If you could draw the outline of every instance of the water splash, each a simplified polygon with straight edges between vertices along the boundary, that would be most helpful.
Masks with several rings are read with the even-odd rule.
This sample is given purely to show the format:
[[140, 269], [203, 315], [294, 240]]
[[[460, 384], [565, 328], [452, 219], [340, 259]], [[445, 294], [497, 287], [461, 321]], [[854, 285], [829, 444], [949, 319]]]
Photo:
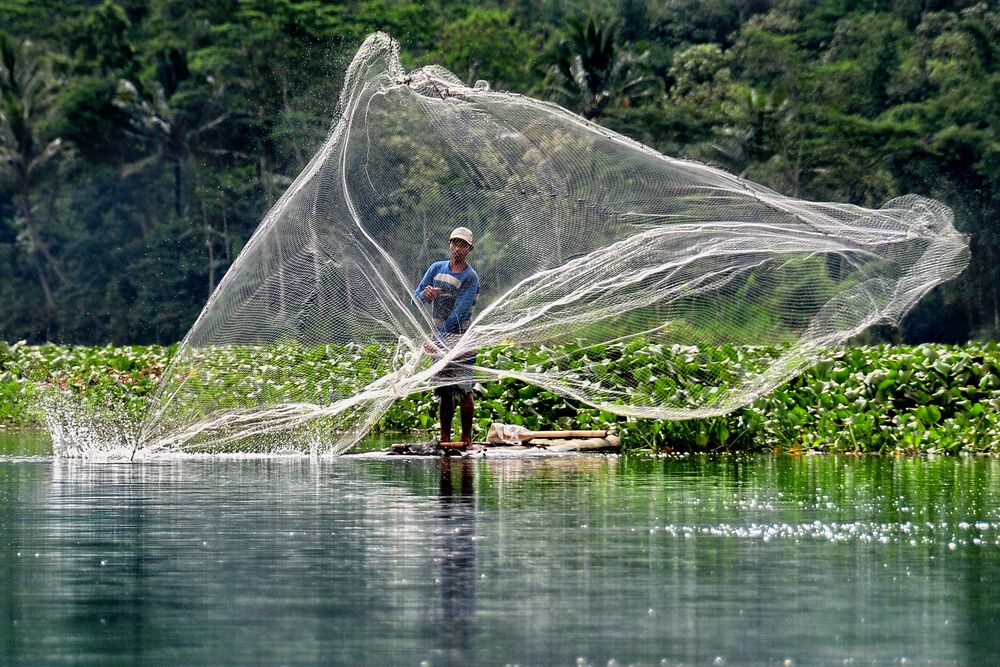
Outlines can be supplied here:
[[54, 456], [62, 458], [80, 458], [99, 461], [132, 461], [138, 436], [139, 422], [126, 415], [122, 406], [115, 404], [89, 405], [78, 395], [52, 388], [42, 389], [39, 404], [43, 411], [45, 425], [52, 439]]

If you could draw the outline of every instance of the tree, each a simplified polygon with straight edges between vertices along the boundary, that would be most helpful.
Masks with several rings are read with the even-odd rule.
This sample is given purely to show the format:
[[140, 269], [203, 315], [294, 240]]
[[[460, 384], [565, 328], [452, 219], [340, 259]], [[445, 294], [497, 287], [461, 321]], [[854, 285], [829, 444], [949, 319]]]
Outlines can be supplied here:
[[[660, 0], [650, 10], [651, 31], [657, 40], [672, 47], [710, 43], [729, 46], [732, 38], [749, 17], [767, 11], [772, 5], [771, 0]], [[635, 0], [623, 0], [623, 5], [635, 4]]]
[[629, 42], [634, 43], [647, 37], [649, 33], [650, 19], [646, 0], [620, 0], [618, 10], [622, 23], [621, 34], [623, 39]]
[[754, 16], [743, 25], [733, 46], [734, 72], [738, 78], [758, 89], [774, 89], [779, 87], [795, 95], [803, 78], [802, 71], [820, 59], [817, 53], [802, 48], [800, 41], [801, 23], [792, 16], [776, 10]]
[[[263, 144], [258, 147], [262, 179], [266, 180], [268, 170], [282, 173], [287, 165], [296, 172], [304, 165], [329, 128], [329, 119], [345, 64], [339, 61], [335, 48], [353, 28], [343, 6], [309, 0], [241, 0], [232, 15], [213, 25], [209, 34], [189, 51], [192, 74], [214, 82], [227, 108], [239, 107], [255, 123]], [[273, 164], [280, 153], [281, 163]]]
[[0, 169], [16, 193], [24, 234], [24, 243], [35, 258], [35, 269], [50, 311], [55, 308], [52, 284], [52, 277], [65, 284], [66, 278], [43, 232], [44, 223], [36, 213], [34, 199], [38, 190], [53, 170], [59, 158], [67, 154], [68, 146], [60, 137], [43, 138], [41, 126], [52, 101], [54, 84], [49, 63], [42, 48], [27, 39], [17, 43], [0, 32], [0, 139]]
[[658, 89], [658, 82], [651, 76], [645, 74], [643, 59], [616, 44], [617, 24], [612, 22], [602, 22], [598, 25], [592, 16], [586, 23], [576, 20], [570, 22], [570, 30], [544, 61], [549, 65], [544, 88], [551, 99], [573, 109], [589, 120], [599, 118], [615, 105], [631, 106], [642, 98], [652, 96]]
[[133, 78], [137, 72], [137, 66], [134, 49], [127, 38], [131, 26], [126, 12], [122, 7], [111, 0], [105, 0], [101, 4], [91, 9], [84, 17], [74, 22], [70, 42], [77, 64], [89, 72], [122, 74]]
[[780, 88], [764, 94], [752, 87], [741, 87], [737, 104], [726, 104], [726, 122], [720, 127], [711, 143], [710, 162], [720, 162], [727, 169], [737, 174], [794, 196], [800, 196], [800, 191], [805, 128], [800, 121], [794, 104]]
[[231, 111], [214, 109], [208, 92], [202, 89], [182, 89], [182, 85], [190, 75], [184, 54], [177, 49], [168, 49], [158, 57], [157, 77], [150, 94], [144, 96], [138, 85], [126, 80], [119, 81], [118, 102], [130, 115], [133, 136], [151, 150], [146, 157], [123, 166], [122, 175], [127, 177], [148, 169], [162, 162], [168, 164], [173, 174], [173, 196], [174, 212], [177, 217], [183, 216], [184, 192], [184, 171], [194, 169], [189, 163], [196, 154], [202, 157], [227, 157], [240, 155], [236, 149], [213, 147], [207, 138], [220, 130], [235, 114]]
[[464, 17], [445, 25], [441, 33], [440, 62], [451, 69], [468, 84], [472, 85], [479, 79], [486, 79], [495, 90], [524, 90], [527, 86], [532, 49], [529, 41], [517, 25], [510, 11], [484, 8], [474, 8]]

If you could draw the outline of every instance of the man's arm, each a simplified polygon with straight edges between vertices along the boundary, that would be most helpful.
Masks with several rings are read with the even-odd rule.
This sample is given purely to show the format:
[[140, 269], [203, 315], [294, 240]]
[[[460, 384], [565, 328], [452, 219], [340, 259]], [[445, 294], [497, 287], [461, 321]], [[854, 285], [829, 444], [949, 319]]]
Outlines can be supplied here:
[[411, 297], [412, 302], [419, 305], [428, 301], [424, 296], [424, 290], [432, 284], [435, 272], [433, 263], [428, 268], [420, 282]]

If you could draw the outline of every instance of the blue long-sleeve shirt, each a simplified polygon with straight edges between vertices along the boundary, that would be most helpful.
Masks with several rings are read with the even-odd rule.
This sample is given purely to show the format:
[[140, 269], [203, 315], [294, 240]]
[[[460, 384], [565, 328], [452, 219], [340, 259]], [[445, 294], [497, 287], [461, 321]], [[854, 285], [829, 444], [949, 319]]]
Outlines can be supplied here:
[[426, 303], [422, 291], [429, 285], [440, 288], [438, 296], [433, 300], [432, 317], [439, 334], [462, 334], [467, 330], [471, 322], [480, 291], [479, 277], [471, 266], [467, 265], [463, 271], [455, 273], [451, 270], [449, 259], [431, 264], [413, 294], [414, 301], [418, 303]]

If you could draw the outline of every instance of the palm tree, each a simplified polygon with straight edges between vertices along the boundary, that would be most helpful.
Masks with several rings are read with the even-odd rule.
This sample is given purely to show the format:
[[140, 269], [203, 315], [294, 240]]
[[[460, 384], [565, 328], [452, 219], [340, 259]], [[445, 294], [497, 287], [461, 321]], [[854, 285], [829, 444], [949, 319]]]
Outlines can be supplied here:
[[[750, 86], [741, 90], [738, 104], [732, 106], [730, 121], [719, 130], [715, 141], [710, 142], [708, 151], [696, 146], [692, 151], [693, 157], [716, 163], [741, 176], [750, 177], [795, 196], [799, 194], [804, 159], [805, 128], [792, 101], [782, 89], [775, 89], [764, 95]], [[762, 172], [761, 167], [769, 164], [769, 170]]]
[[592, 16], [586, 23], [571, 20], [569, 32], [543, 61], [549, 66], [544, 87], [550, 99], [573, 109], [589, 120], [599, 118], [613, 105], [631, 106], [637, 99], [654, 94], [658, 87], [654, 77], [643, 73], [645, 59], [616, 44], [618, 24], [602, 22], [598, 26]]
[[35, 214], [33, 200], [38, 187], [52, 172], [60, 157], [68, 152], [68, 144], [58, 137], [46, 141], [40, 137], [39, 127], [52, 102], [55, 83], [46, 54], [42, 48], [26, 39], [16, 44], [7, 35], [0, 33], [0, 173], [15, 192], [23, 226], [24, 239], [33, 257], [39, 281], [45, 295], [47, 305], [51, 310], [55, 306], [49, 273], [61, 283], [66, 283], [66, 278], [50, 249]]
[[152, 149], [146, 157], [123, 166], [122, 177], [128, 177], [148, 170], [162, 163], [169, 165], [173, 173], [173, 195], [174, 213], [179, 219], [183, 214], [184, 168], [194, 158], [242, 158], [247, 157], [237, 150], [213, 147], [208, 144], [208, 136], [220, 131], [235, 115], [228, 111], [213, 116], [208, 91], [189, 93], [180, 91], [180, 83], [188, 77], [185, 55], [173, 48], [161, 55], [157, 70], [157, 80], [151, 88], [151, 93], [145, 95], [135, 83], [124, 79], [119, 81], [116, 104], [130, 116], [130, 132], [140, 143]]
[[[145, 90], [131, 81], [123, 79], [119, 81], [115, 104], [126, 113], [129, 119], [128, 133], [146, 150], [146, 156], [122, 166], [123, 179], [145, 173], [157, 174], [164, 165], [172, 172], [173, 190], [172, 197], [174, 218], [181, 221], [186, 214], [192, 223], [199, 216], [185, 209], [185, 189], [189, 188], [186, 178], [191, 176], [196, 193], [201, 189], [197, 162], [210, 160], [228, 162], [244, 160], [248, 157], [225, 140], [238, 114], [231, 111], [217, 112], [216, 98], [218, 91], [202, 86], [182, 87], [182, 83], [190, 78], [185, 54], [176, 49], [167, 49], [159, 54], [155, 82]], [[207, 252], [208, 294], [212, 294], [216, 285], [216, 270], [229, 262], [216, 257], [215, 247], [221, 238], [227, 244], [228, 235], [214, 226], [205, 198], [196, 194]]]

